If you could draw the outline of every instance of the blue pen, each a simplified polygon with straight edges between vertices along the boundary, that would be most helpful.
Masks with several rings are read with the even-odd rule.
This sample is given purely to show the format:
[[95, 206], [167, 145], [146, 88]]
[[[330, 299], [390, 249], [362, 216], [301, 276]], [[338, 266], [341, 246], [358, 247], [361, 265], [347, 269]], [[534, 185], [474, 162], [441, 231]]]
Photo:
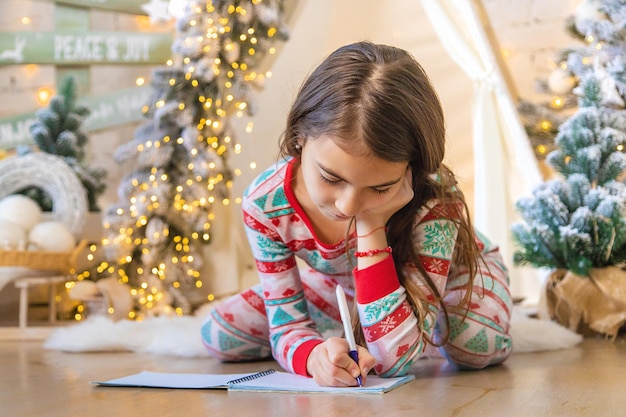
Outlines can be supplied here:
[[[348, 343], [350, 351], [349, 354], [352, 359], [358, 364], [359, 363], [357, 349], [351, 324], [351, 319], [344, 290], [340, 285], [336, 285], [336, 294], [341, 317], [344, 329], [345, 337]], [[360, 388], [362, 385], [362, 377], [360, 374], [356, 379]]]

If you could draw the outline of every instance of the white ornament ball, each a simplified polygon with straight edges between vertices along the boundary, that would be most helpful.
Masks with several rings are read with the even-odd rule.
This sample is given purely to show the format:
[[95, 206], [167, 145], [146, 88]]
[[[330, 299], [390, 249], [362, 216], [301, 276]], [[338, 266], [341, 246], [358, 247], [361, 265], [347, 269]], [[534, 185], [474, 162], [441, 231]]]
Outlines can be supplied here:
[[36, 202], [25, 196], [16, 194], [5, 197], [0, 202], [0, 218], [11, 221], [18, 224], [26, 230], [30, 230], [35, 225], [41, 221], [42, 215], [42, 210]]
[[0, 218], [0, 250], [9, 249], [24, 249], [28, 240], [27, 231], [20, 225], [10, 220]]
[[548, 79], [548, 86], [551, 91], [556, 94], [563, 94], [571, 92], [576, 83], [576, 79], [568, 72], [562, 69], [556, 68], [550, 75]]
[[606, 17], [599, 9], [600, 3], [596, 0], [585, 0], [575, 9], [575, 20], [577, 25], [587, 20], [598, 21], [606, 19]]
[[146, 226], [145, 232], [146, 238], [149, 244], [154, 245], [158, 245], [163, 243], [167, 238], [167, 225], [161, 218], [157, 217], [152, 217], [149, 221]]
[[67, 226], [63, 223], [56, 221], [47, 221], [45, 222], [39, 223], [33, 227], [29, 234], [29, 238], [30, 242], [35, 244], [40, 250], [54, 252], [70, 252], [76, 245], [76, 239]]

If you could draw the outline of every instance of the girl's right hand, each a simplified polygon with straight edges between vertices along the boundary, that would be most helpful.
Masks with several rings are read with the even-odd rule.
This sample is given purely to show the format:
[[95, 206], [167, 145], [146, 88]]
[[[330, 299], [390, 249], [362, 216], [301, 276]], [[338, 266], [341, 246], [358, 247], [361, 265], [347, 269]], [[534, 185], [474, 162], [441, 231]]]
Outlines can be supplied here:
[[374, 358], [365, 347], [357, 346], [357, 350], [359, 358], [358, 365], [349, 355], [349, 347], [346, 339], [335, 337], [331, 337], [315, 347], [311, 352], [307, 360], [307, 371], [320, 386], [335, 386], [340, 387], [357, 385], [356, 379], [360, 374], [364, 383], [366, 376], [371, 369], [375, 366], [376, 362]]
[[389, 219], [394, 214], [410, 202], [414, 198], [414, 193], [412, 185], [412, 172], [410, 167], [407, 167], [400, 187], [397, 191], [395, 195], [384, 204], [378, 207], [366, 211], [357, 215], [356, 220], [357, 231], [361, 233], [366, 232], [385, 225]]

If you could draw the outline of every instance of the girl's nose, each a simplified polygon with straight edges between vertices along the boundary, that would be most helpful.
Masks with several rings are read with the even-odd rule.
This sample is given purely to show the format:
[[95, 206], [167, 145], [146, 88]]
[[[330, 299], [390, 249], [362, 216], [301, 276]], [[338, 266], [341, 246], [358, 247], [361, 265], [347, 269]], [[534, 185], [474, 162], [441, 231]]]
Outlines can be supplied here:
[[337, 199], [335, 204], [337, 208], [341, 213], [343, 215], [347, 217], [352, 217], [358, 214], [361, 204], [357, 195], [348, 192], [344, 193]]

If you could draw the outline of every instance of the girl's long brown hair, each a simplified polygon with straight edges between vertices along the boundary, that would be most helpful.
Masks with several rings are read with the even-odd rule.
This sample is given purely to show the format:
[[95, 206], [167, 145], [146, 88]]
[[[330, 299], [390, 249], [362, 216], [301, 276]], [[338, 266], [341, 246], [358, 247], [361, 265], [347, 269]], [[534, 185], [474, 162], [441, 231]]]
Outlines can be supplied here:
[[[453, 174], [443, 163], [445, 148], [445, 123], [440, 101], [424, 70], [410, 54], [399, 48], [367, 42], [359, 42], [339, 48], [316, 68], [302, 85], [289, 114], [285, 132], [281, 139], [280, 147], [282, 155], [299, 156], [298, 141], [313, 140], [322, 135], [331, 135], [342, 149], [350, 153], [372, 154], [379, 158], [392, 162], [408, 162], [411, 168], [414, 193], [413, 200], [392, 216], [387, 223], [387, 238], [393, 249], [393, 257], [400, 281], [406, 290], [408, 300], [416, 313], [421, 329], [428, 309], [428, 302], [418, 283], [407, 275], [407, 265], [418, 269], [446, 316], [447, 312], [441, 300], [441, 295], [418, 259], [411, 234], [417, 213], [430, 199], [436, 199], [445, 206], [458, 227], [458, 237], [453, 262], [466, 267], [470, 277], [476, 275], [480, 256], [466, 202]], [[472, 291], [473, 279], [467, 283], [467, 292], [459, 307], [466, 305]], [[446, 344], [448, 334], [447, 330], [441, 340], [428, 342], [438, 345]], [[361, 326], [355, 326], [360, 344], [364, 343]]]

